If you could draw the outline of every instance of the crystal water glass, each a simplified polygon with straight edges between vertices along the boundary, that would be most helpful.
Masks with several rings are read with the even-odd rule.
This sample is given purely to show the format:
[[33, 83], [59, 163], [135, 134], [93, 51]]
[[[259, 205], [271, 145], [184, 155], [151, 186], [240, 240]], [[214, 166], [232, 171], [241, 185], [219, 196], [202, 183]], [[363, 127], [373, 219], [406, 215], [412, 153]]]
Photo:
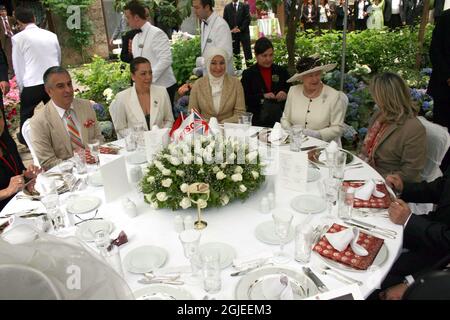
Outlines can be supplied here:
[[343, 151], [337, 151], [334, 158], [333, 175], [332, 173], [333, 178], [344, 180], [344, 174], [346, 163], [347, 157], [347, 153]]
[[184, 230], [184, 231], [180, 232], [179, 237], [183, 247], [185, 257], [190, 261], [192, 271], [190, 277], [186, 281], [192, 283], [197, 283], [200, 281], [199, 274], [199, 268], [197, 267], [198, 257], [199, 241], [200, 243], [201, 233], [194, 229]]
[[299, 152], [301, 147], [303, 136], [303, 127], [299, 125], [293, 125], [290, 129], [290, 151]]
[[98, 166], [99, 162], [99, 153], [100, 141], [97, 139], [93, 139], [89, 141], [88, 146], [91, 156], [94, 157], [95, 161], [95, 165]]
[[280, 250], [274, 253], [274, 259], [273, 259], [275, 263], [279, 263], [281, 264], [289, 262], [291, 259], [290, 255], [286, 253], [283, 249], [288, 237], [293, 217], [292, 213], [288, 212], [274, 212], [272, 216], [274, 223], [274, 227], [275, 235], [279, 238]]
[[341, 180], [331, 177], [325, 179], [321, 181], [320, 186], [321, 184], [321, 194], [327, 204], [327, 214], [324, 218], [328, 219], [329, 220], [333, 220], [336, 218], [333, 214], [333, 207], [337, 200], [338, 196], [338, 191], [341, 184]]

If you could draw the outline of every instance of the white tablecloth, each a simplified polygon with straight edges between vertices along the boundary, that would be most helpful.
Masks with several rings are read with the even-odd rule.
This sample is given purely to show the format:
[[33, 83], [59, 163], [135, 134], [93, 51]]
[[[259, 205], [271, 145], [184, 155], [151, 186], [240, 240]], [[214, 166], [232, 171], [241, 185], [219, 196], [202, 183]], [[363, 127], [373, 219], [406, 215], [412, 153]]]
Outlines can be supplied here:
[[[176, 214], [191, 214], [195, 219], [197, 210], [191, 209], [174, 212], [167, 209], [154, 210], [143, 201], [142, 194], [129, 194], [132, 199], [137, 202], [139, 214], [134, 218], [130, 218], [125, 214], [120, 199], [110, 203], [105, 203], [103, 187], [90, 187], [77, 193], [96, 195], [102, 199], [102, 204], [97, 215], [114, 222], [116, 233], [123, 229], [127, 234], [129, 239], [128, 243], [120, 247], [122, 260], [130, 250], [145, 245], [152, 245], [165, 248], [169, 254], [164, 267], [175, 267], [190, 264], [184, 256], [182, 246], [174, 227], [174, 218]], [[238, 258], [264, 251], [277, 251], [280, 247], [264, 244], [255, 237], [255, 227], [263, 222], [272, 220], [271, 214], [262, 214], [259, 209], [259, 203], [265, 191], [260, 190], [243, 203], [237, 201], [222, 208], [207, 210], [203, 215], [208, 224], [207, 228], [202, 231], [200, 244], [211, 242], [221, 242], [231, 245], [236, 251]], [[360, 288], [363, 296], [367, 297], [373, 290], [377, 288], [386, 275], [399, 254], [402, 246], [402, 227], [395, 225], [385, 218], [368, 217], [359, 219], [395, 230], [399, 233], [395, 240], [385, 239], [389, 254], [387, 261], [379, 269], [363, 272], [355, 272], [341, 271], [352, 277], [363, 281], [364, 285]], [[291, 211], [294, 215], [293, 226], [299, 223], [307, 216], [293, 210], [290, 206], [290, 202], [298, 193], [277, 185], [276, 211]], [[236, 271], [230, 266], [222, 271], [222, 288], [216, 299], [235, 299], [234, 289], [241, 277], [231, 277], [230, 273]], [[363, 168], [346, 171], [345, 179], [355, 179], [382, 178], [372, 168], [365, 164]], [[20, 209], [38, 205], [43, 206], [39, 201], [19, 200], [13, 198], [4, 209], [2, 213], [14, 212]], [[145, 286], [137, 282], [142, 276], [125, 271], [125, 279], [133, 291]], [[186, 285], [182, 286], [191, 293], [195, 299], [202, 299], [206, 294], [201, 286]], [[317, 274], [330, 289], [342, 287], [343, 283], [329, 276]], [[307, 185], [308, 193], [319, 194], [317, 181]], [[310, 138], [302, 145], [324, 145], [323, 141]], [[302, 264], [293, 260], [284, 266], [291, 267], [301, 270]], [[70, 227], [59, 234], [63, 235], [74, 235], [77, 227]], [[313, 253], [310, 263], [312, 269], [321, 260]], [[285, 250], [293, 255], [294, 247], [294, 240], [285, 246]], [[313, 223], [318, 221], [325, 212], [314, 215]], [[69, 194], [64, 194], [60, 196], [62, 204], [68, 198]], [[321, 171], [322, 177], [328, 172], [324, 167]]]

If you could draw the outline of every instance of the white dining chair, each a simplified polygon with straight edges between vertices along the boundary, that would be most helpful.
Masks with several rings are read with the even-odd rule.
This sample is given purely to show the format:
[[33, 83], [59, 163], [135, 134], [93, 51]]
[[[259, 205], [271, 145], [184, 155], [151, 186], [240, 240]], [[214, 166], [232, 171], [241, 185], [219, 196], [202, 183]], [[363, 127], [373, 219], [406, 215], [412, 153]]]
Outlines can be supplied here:
[[29, 149], [32, 156], [34, 165], [38, 166], [39, 168], [39, 161], [36, 155], [32, 145], [31, 138], [31, 128], [30, 123], [31, 119], [29, 117], [24, 123], [22, 127], [22, 135]]

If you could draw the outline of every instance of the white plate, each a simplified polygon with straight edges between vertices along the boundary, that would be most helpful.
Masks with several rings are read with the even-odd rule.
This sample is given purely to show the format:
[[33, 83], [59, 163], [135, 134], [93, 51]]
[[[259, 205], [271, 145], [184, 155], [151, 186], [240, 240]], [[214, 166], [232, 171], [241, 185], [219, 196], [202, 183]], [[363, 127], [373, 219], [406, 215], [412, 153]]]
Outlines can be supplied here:
[[[274, 222], [272, 221], [267, 221], [258, 225], [255, 230], [255, 234], [256, 238], [262, 242], [269, 244], [278, 245], [280, 244], [280, 241], [278, 237], [275, 233]], [[287, 243], [291, 242], [294, 238], [294, 229], [291, 225], [288, 235], [287, 239], [285, 243]]]
[[164, 284], [152, 284], [133, 292], [133, 294], [136, 300], [192, 300], [192, 295], [185, 289], [180, 287], [176, 287]]
[[[346, 271], [357, 272], [365, 272], [368, 270], [360, 270], [337, 262], [328, 258], [324, 257], [315, 251], [313, 251], [316, 255], [320, 257], [323, 261], [331, 267], [332, 267]], [[383, 244], [374, 260], [372, 264], [369, 268], [374, 267], [380, 268], [387, 260], [388, 258], [388, 249], [384, 242]]]
[[311, 279], [305, 275], [302, 271], [284, 267], [263, 267], [247, 274], [242, 277], [238, 283], [235, 290], [235, 298], [238, 300], [268, 300], [262, 289], [262, 285], [263, 281], [270, 278], [279, 277], [286, 274], [293, 289], [294, 299], [298, 300], [313, 296], [319, 293], [318, 289]]
[[137, 164], [135, 165], [146, 163], [147, 161], [147, 157], [145, 153], [146, 152], [138, 151], [125, 156], [128, 163], [133, 164]]
[[126, 270], [132, 273], [136, 273], [141, 274], [146, 272], [150, 272], [164, 265], [168, 255], [166, 250], [160, 247], [152, 246], [141, 246], [130, 251], [125, 257], [123, 262]]
[[298, 212], [307, 214], [309, 213], [313, 214], [321, 212], [326, 209], [326, 201], [322, 198], [316, 195], [306, 194], [303, 195], [299, 195], [292, 199], [290, 204], [292, 208]]
[[83, 240], [88, 242], [96, 240], [95, 239], [95, 234], [97, 231], [104, 230], [109, 234], [113, 231], [114, 227], [114, 225], [112, 222], [104, 220], [90, 220], [83, 222], [78, 225], [77, 226], [76, 236]]
[[307, 182], [313, 182], [319, 180], [321, 177], [320, 171], [316, 169], [308, 167], [307, 176]]
[[102, 176], [100, 171], [96, 171], [96, 172], [89, 175], [88, 175], [87, 179], [87, 183], [92, 186], [97, 187], [103, 186], [103, 181]]
[[[351, 156], [351, 160], [350, 161], [346, 163], [346, 165], [354, 164], [357, 161], [355, 156], [349, 152], [345, 150], [341, 149], [341, 151], [343, 151], [347, 153], [347, 157]], [[326, 164], [326, 157], [325, 150], [322, 150], [319, 155], [318, 159], [322, 164]]]
[[90, 212], [98, 208], [101, 204], [101, 199], [95, 196], [85, 195], [81, 195], [71, 199], [67, 204], [67, 205], [66, 209], [68, 213], [77, 214], [81, 214]]
[[199, 251], [200, 256], [203, 252], [212, 251], [218, 251], [220, 254], [220, 265], [222, 269], [226, 268], [231, 265], [233, 261], [236, 257], [236, 252], [234, 248], [227, 244], [218, 242], [210, 242], [212, 243], [207, 243], [200, 246]]

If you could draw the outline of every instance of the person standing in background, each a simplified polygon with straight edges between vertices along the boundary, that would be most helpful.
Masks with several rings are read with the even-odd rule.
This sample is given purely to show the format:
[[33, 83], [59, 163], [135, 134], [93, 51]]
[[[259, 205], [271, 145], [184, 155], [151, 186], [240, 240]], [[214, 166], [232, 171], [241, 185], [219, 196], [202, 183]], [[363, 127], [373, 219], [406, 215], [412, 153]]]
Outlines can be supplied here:
[[14, 18], [7, 16], [7, 11], [5, 6], [0, 5], [0, 17], [1, 21], [0, 26], [0, 40], [1, 46], [6, 56], [8, 65], [8, 72], [11, 76], [13, 75], [12, 54], [12, 43], [11, 39], [14, 34], [12, 27], [13, 27], [15, 23]]
[[43, 76], [45, 71], [52, 66], [59, 66], [61, 61], [61, 51], [56, 34], [38, 27], [35, 23], [35, 18], [31, 9], [23, 7], [18, 7], [15, 11], [15, 17], [19, 26], [20, 32], [12, 37], [12, 57], [14, 70], [17, 82], [20, 92], [20, 99], [21, 103], [20, 112], [20, 130], [17, 136], [19, 143], [26, 144], [21, 134], [23, 124], [28, 118], [32, 117], [36, 106], [41, 102], [47, 103], [50, 99], [45, 90], [43, 82]]
[[231, 31], [233, 44], [233, 51], [234, 55], [237, 60], [237, 64], [236, 65], [237, 69], [241, 69], [240, 45], [242, 44], [243, 49], [246, 63], [246, 66], [249, 67], [249, 61], [252, 57], [249, 26], [250, 22], [250, 17], [249, 6], [245, 4], [241, 3], [237, 0], [234, 0], [225, 6], [224, 11], [223, 18], [228, 24]]

